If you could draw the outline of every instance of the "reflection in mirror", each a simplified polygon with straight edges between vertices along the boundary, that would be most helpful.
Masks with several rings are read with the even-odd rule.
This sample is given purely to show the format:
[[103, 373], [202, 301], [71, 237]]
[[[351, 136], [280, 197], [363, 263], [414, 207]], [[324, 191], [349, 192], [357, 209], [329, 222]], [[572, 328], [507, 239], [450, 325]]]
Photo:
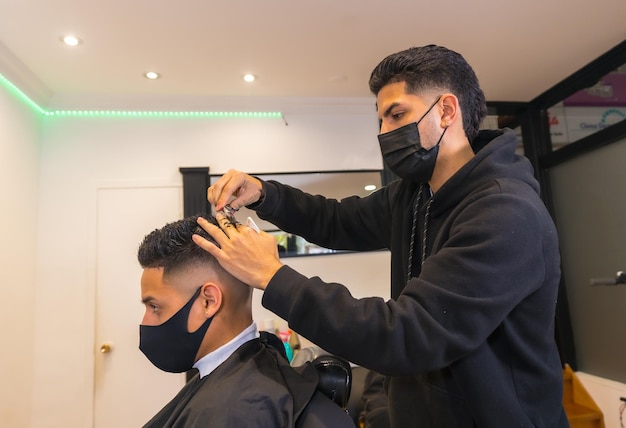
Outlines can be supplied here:
[[[297, 188], [307, 193], [322, 195], [326, 197], [339, 200], [345, 197], [355, 195], [365, 197], [382, 186], [381, 170], [359, 170], [354, 171], [301, 172], [297, 173], [272, 173], [250, 174], [264, 180], [274, 180]], [[245, 223], [247, 217], [251, 217], [260, 229], [272, 234], [276, 239], [280, 256], [285, 257], [301, 256], [336, 253], [340, 251], [323, 248], [308, 242], [301, 237], [284, 232], [271, 223], [260, 219], [255, 212], [244, 207], [237, 212], [236, 217], [240, 223]], [[212, 185], [222, 175], [211, 175], [210, 180]]]
[[622, 65], [601, 78], [593, 85], [569, 96], [562, 101], [548, 109], [551, 138], [554, 150], [558, 148], [581, 139], [612, 125], [626, 119], [626, 65]]

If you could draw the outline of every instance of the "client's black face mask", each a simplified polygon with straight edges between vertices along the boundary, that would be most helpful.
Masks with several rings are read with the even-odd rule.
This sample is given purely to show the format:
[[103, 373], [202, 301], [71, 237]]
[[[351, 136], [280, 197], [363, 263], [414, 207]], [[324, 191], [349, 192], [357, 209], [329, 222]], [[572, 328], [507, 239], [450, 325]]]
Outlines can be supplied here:
[[201, 290], [201, 286], [183, 307], [169, 319], [160, 325], [152, 326], [140, 325], [140, 349], [153, 364], [160, 369], [167, 372], [180, 373], [191, 369], [205, 334], [213, 318], [208, 319], [194, 332], [188, 332], [188, 320], [191, 308]]
[[431, 178], [434, 170], [439, 149], [439, 145], [447, 128], [445, 128], [436, 145], [430, 149], [422, 148], [418, 125], [437, 103], [441, 97], [439, 97], [429, 108], [418, 121], [404, 126], [390, 132], [378, 135], [379, 142], [384, 161], [394, 174], [402, 178], [412, 180], [418, 182], [426, 182]]

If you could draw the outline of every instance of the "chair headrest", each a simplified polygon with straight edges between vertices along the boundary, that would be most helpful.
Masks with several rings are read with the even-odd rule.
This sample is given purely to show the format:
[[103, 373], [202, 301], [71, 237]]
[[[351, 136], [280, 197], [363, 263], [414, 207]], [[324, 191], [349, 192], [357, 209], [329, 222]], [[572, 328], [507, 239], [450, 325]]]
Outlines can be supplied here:
[[352, 384], [352, 371], [349, 362], [346, 360], [332, 355], [318, 346], [310, 346], [301, 349], [296, 353], [291, 363], [295, 367], [302, 366], [306, 364], [312, 364], [315, 368], [318, 374], [319, 379], [317, 389], [345, 410], [349, 400]]
[[347, 408], [352, 385], [352, 371], [348, 361], [332, 355], [321, 355], [313, 360], [311, 363], [316, 369], [319, 376], [318, 389], [343, 409]]

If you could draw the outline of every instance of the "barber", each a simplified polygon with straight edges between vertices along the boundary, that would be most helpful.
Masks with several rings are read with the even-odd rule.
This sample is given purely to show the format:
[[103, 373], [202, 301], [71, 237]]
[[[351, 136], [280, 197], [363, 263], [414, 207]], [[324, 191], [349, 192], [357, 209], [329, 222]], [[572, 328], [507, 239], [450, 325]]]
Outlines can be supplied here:
[[389, 248], [391, 252], [391, 299], [372, 298], [355, 299], [343, 285], [304, 276], [280, 261], [273, 236], [217, 216], [225, 233], [214, 225], [199, 221], [221, 248], [199, 237], [194, 241], [214, 256], [225, 269], [245, 283], [264, 291], [262, 305], [287, 321], [291, 328], [326, 350], [386, 376], [391, 427], [471, 428], [538, 427], [569, 427], [562, 405], [562, 369], [554, 337], [554, 322], [560, 266], [556, 228], [539, 195], [539, 187], [529, 160], [516, 154], [517, 138], [511, 130], [478, 131], [486, 112], [485, 98], [473, 70], [461, 55], [443, 47], [433, 45], [408, 49], [388, 56], [373, 70], [369, 84], [376, 97], [380, 129], [379, 142], [384, 161], [400, 179], [366, 197], [349, 197], [339, 201], [314, 196], [274, 181], [265, 181], [231, 169], [208, 190], [208, 200], [219, 210], [246, 206], [284, 230], [323, 247], [361, 251]]

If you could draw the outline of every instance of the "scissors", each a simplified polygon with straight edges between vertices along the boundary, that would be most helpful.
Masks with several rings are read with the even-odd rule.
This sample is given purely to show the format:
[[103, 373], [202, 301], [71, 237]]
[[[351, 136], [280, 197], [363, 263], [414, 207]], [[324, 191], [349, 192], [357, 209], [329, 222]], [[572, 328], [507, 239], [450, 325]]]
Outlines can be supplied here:
[[[240, 224], [235, 217], [235, 213], [239, 210], [234, 208], [229, 205], [225, 205], [223, 209], [218, 212], [226, 217], [229, 222], [235, 225]], [[258, 233], [260, 230], [251, 217], [248, 217], [246, 221], [246, 226], [251, 228]]]
[[235, 217], [235, 213], [239, 210], [234, 208], [233, 208], [229, 205], [225, 205], [223, 209], [219, 211], [219, 213], [225, 216], [230, 223], [234, 224], [238, 224], [240, 222], [238, 222]]

